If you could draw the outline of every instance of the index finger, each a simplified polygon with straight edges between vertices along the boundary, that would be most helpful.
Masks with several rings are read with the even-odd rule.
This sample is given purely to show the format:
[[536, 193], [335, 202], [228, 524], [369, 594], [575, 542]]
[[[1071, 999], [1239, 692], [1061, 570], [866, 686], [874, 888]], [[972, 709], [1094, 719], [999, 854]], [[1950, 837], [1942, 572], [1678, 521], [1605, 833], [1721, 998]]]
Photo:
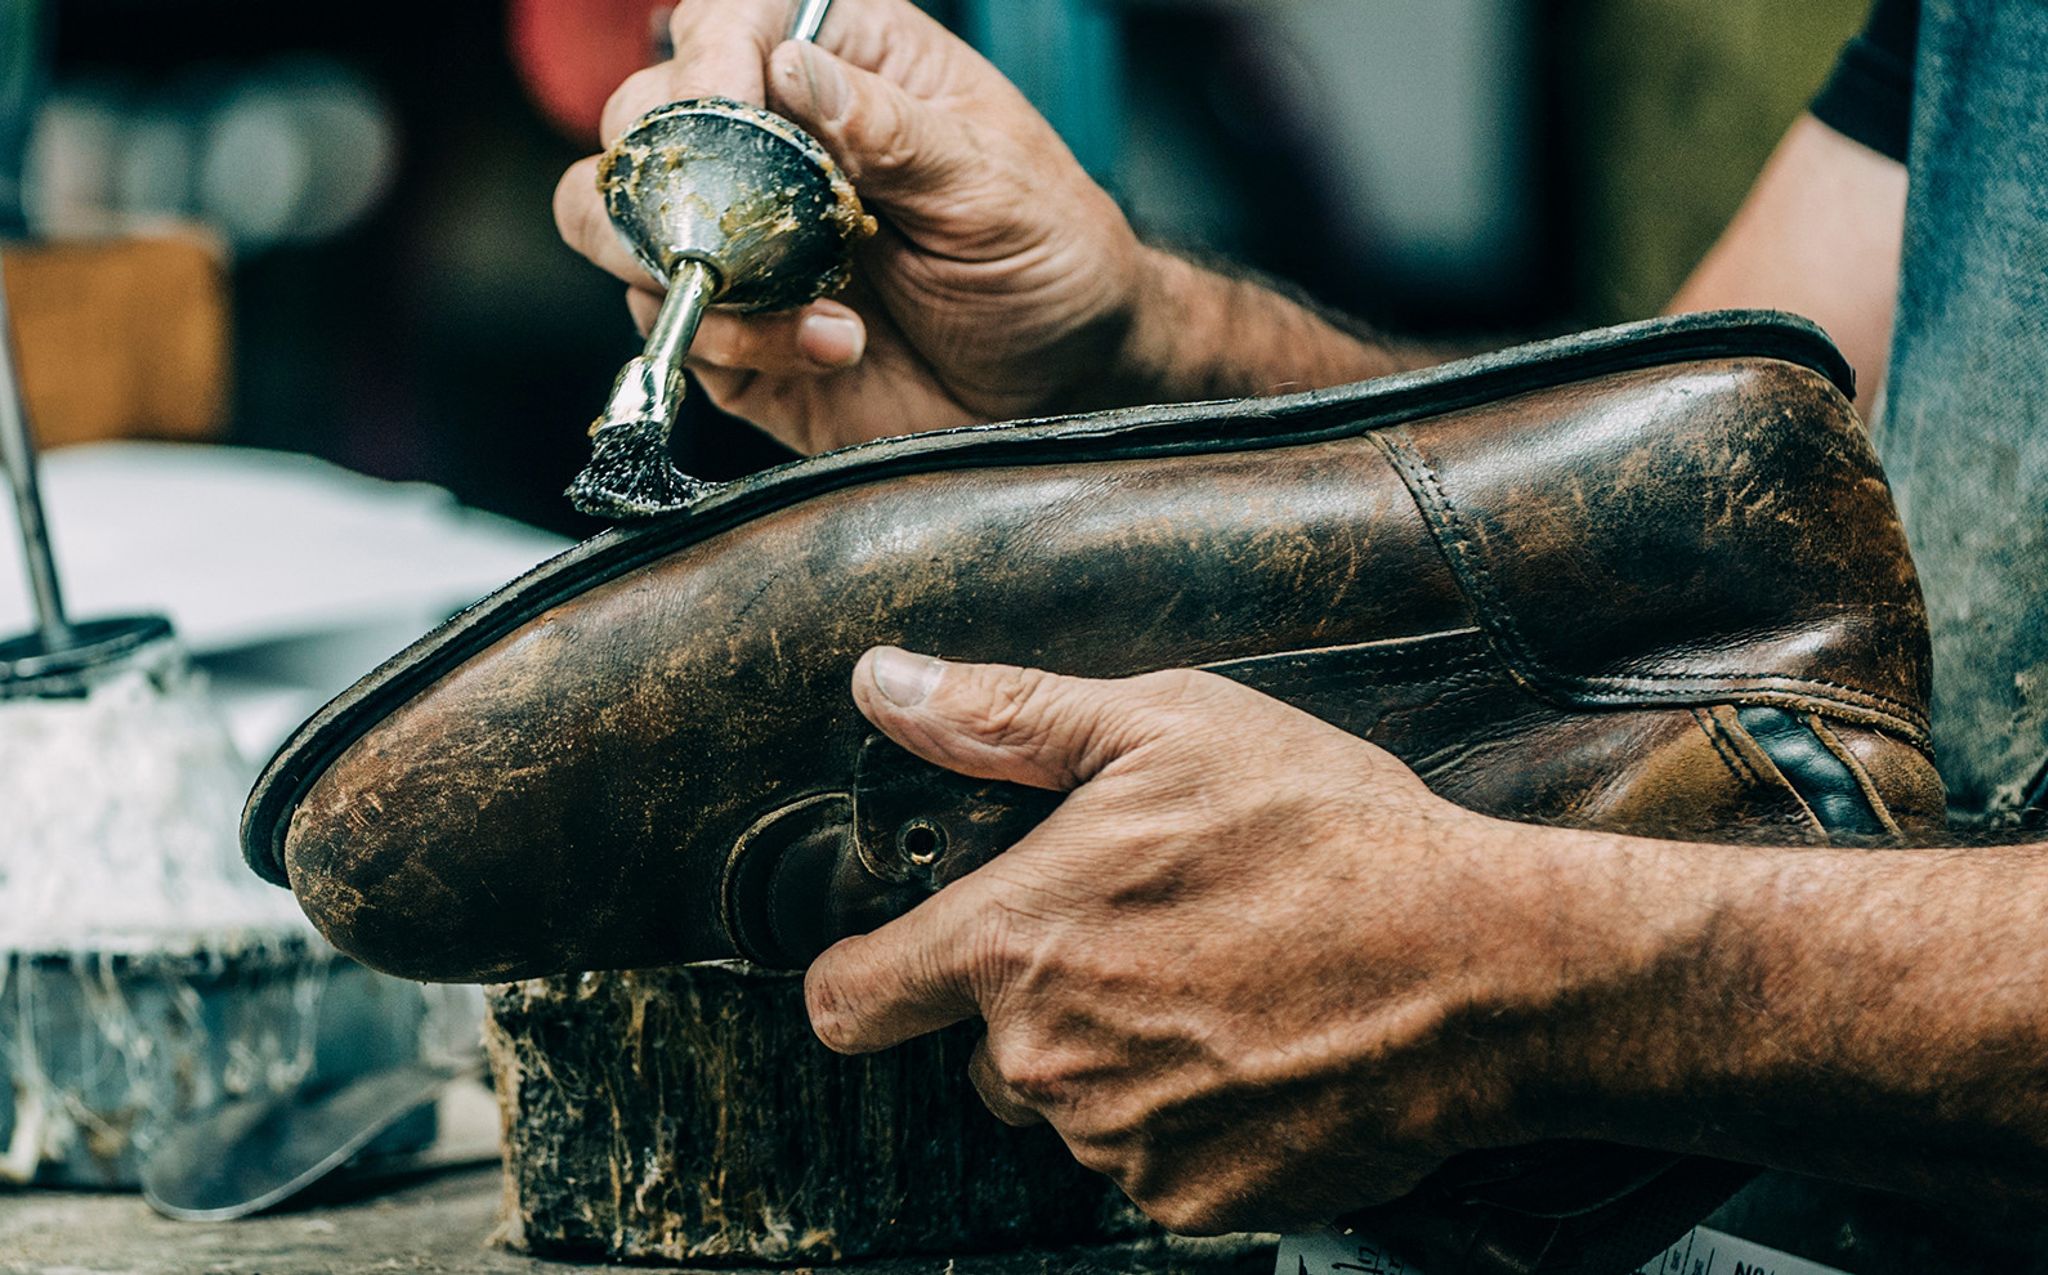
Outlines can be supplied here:
[[764, 107], [766, 100], [766, 65], [770, 52], [780, 43], [793, 8], [788, 0], [682, 0], [669, 20], [674, 52], [670, 60], [629, 75], [608, 101], [601, 117], [600, 136], [607, 147], [639, 117], [668, 102], [692, 98], [725, 97]]
[[976, 929], [988, 920], [986, 883], [972, 876], [951, 884], [904, 915], [871, 932], [841, 940], [816, 959], [804, 978], [806, 1005], [814, 1031], [830, 1049], [849, 1054], [873, 1052], [980, 1014], [972, 968]]
[[[616, 91], [603, 112], [600, 136], [607, 147], [641, 115], [671, 101], [718, 95], [765, 107], [768, 58], [786, 37], [798, 0], [681, 0], [669, 20], [673, 49], [671, 60], [633, 74]], [[859, 68], [879, 73], [916, 94], [947, 78], [946, 67], [958, 63], [960, 54], [985, 67], [944, 25], [907, 0], [836, 0], [815, 40], [819, 46]]]

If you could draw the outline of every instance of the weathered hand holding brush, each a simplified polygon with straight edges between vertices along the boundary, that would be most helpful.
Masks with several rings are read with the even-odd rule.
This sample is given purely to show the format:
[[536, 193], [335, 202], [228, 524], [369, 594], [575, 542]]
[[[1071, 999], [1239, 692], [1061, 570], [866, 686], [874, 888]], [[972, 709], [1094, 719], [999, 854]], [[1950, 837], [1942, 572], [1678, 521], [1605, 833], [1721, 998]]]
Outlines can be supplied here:
[[[599, 165], [599, 183], [611, 220], [642, 264], [668, 287], [643, 351], [622, 368], [603, 412], [592, 425], [593, 457], [566, 492], [579, 513], [615, 521], [653, 517], [682, 509], [714, 486], [681, 472], [671, 460], [670, 439], [684, 395], [683, 366], [704, 312], [714, 303], [750, 313], [792, 309], [841, 289], [849, 278], [852, 248], [876, 229], [845, 176], [817, 140], [780, 115], [730, 99], [710, 98], [671, 103], [646, 114], [612, 144]], [[809, 41], [822, 23], [829, 0], [799, 4], [787, 36]]]

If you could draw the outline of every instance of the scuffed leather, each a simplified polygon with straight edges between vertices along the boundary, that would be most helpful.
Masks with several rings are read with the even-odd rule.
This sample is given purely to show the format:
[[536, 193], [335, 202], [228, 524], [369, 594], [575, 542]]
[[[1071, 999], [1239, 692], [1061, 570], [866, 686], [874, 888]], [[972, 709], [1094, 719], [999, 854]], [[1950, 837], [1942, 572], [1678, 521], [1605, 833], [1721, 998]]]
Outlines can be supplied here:
[[[797, 965], [844, 933], [884, 918], [996, 852], [1052, 803], [915, 766], [884, 768], [846, 689], [857, 656], [875, 643], [1099, 676], [1200, 665], [1278, 696], [1396, 753], [1446, 798], [1503, 817], [1706, 838], [1824, 840], [1829, 832], [1735, 718], [1740, 705], [1770, 705], [1820, 724], [1891, 825], [1924, 829], [1939, 818], [1938, 783], [1925, 753], [1926, 637], [1912, 566], [1878, 468], [1837, 381], [1809, 363], [1739, 352], [1748, 327], [1723, 323], [1725, 353], [1601, 374], [1631, 343], [1614, 341], [1589, 375], [1570, 376], [1443, 412], [1381, 383], [1350, 390], [1357, 424], [1344, 427], [1345, 391], [1264, 407], [1241, 449], [1162, 445], [1144, 422], [1085, 418], [1035, 428], [1036, 449], [950, 468], [942, 446], [911, 438], [860, 449], [870, 478], [780, 503], [699, 539], [581, 583], [486, 642], [433, 637], [354, 689], [275, 760], [250, 809], [297, 784], [286, 825], [245, 828], [252, 859], [274, 841], [308, 914], [345, 952], [409, 978], [477, 981], [732, 956]], [[924, 817], [946, 845], [932, 864], [901, 864], [900, 829]], [[509, 608], [549, 582], [546, 568], [477, 609]], [[430, 661], [446, 670], [402, 699], [388, 688]], [[1305, 442], [1273, 442], [1290, 409], [1314, 420]], [[1455, 367], [1429, 383], [1438, 400], [1471, 398]], [[802, 844], [798, 864], [749, 863], [765, 851]], [[1191, 436], [1184, 408], [1164, 410], [1180, 438]], [[779, 812], [803, 806], [804, 836]]]
[[[483, 981], [724, 957], [798, 966], [836, 938], [875, 926], [1003, 850], [1057, 805], [1058, 795], [950, 776], [874, 736], [847, 693], [853, 662], [873, 644], [1099, 676], [1199, 665], [1279, 697], [1395, 753], [1445, 798], [1500, 817], [1712, 840], [1822, 842], [1844, 833], [1926, 834], [1943, 819], [1942, 789], [1925, 749], [1929, 651], [1918, 586], [1882, 476], [1846, 399], [1847, 372], [1816, 330], [1778, 316], [1717, 316], [1649, 323], [1337, 391], [1253, 403], [1172, 408], [891, 441], [792, 465], [648, 531], [600, 538], [513, 584], [367, 678], [305, 726], [265, 771], [244, 818], [244, 848], [259, 872], [288, 879], [312, 920], [346, 953], [408, 978]], [[1378, 1222], [1446, 1274], [1612, 1266], [1718, 1201], [1746, 1170], [1654, 1153], [1566, 1144], [1462, 1158]], [[1777, 709], [1764, 742], [1742, 726], [1743, 708]]]

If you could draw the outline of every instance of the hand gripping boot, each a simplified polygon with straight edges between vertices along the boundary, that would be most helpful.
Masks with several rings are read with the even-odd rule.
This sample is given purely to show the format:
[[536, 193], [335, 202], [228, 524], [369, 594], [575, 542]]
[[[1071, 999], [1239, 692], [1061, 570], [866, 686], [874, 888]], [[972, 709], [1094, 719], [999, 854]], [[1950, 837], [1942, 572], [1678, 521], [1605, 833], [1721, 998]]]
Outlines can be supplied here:
[[[255, 870], [295, 890], [309, 916], [344, 951], [380, 969], [423, 980], [487, 980], [729, 957], [797, 968], [839, 937], [873, 927], [999, 853], [1058, 803], [1058, 796], [945, 774], [877, 737], [850, 702], [849, 672], [873, 644], [1101, 677], [1193, 665], [1242, 681], [1393, 751], [1445, 797], [1494, 816], [1699, 839], [1875, 842], [1939, 826], [1943, 793], [1926, 751], [1928, 643], [1917, 583], [1884, 480], [1847, 399], [1850, 371], [1817, 328], [1781, 314], [1724, 313], [1634, 324], [1342, 388], [1273, 399], [1143, 409], [898, 438], [796, 462], [733, 484], [672, 519], [595, 537], [506, 586], [378, 669], [302, 726], [263, 773], [244, 815], [244, 847]], [[1461, 1158], [1388, 1222], [1436, 1272], [1616, 1268], [1698, 1217], [1742, 1174], [1712, 1162], [1577, 1143]]]

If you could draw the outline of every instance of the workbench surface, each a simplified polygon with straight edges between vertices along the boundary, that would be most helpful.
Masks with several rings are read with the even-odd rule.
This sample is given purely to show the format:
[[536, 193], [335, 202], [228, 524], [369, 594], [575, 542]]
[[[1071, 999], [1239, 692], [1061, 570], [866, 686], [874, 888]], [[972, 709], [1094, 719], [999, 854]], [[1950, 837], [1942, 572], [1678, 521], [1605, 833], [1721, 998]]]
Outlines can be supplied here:
[[457, 1275], [526, 1275], [575, 1269], [507, 1253], [486, 1243], [494, 1227], [499, 1188], [498, 1169], [488, 1166], [453, 1171], [374, 1198], [334, 1203], [229, 1223], [183, 1223], [160, 1218], [133, 1194], [82, 1194], [32, 1191], [0, 1194], [0, 1273], [112, 1273], [124, 1275], [318, 1275], [394, 1271]]
[[[401, 1272], [411, 1275], [556, 1275], [600, 1269], [633, 1272], [674, 1271], [673, 1267], [596, 1267], [523, 1257], [491, 1245], [501, 1184], [496, 1166], [446, 1171], [373, 1198], [340, 1201], [231, 1223], [180, 1223], [158, 1217], [135, 1195], [32, 1191], [0, 1193], [0, 1275], [350, 1275]], [[1271, 1249], [1251, 1252], [1176, 1246], [1171, 1254], [1152, 1246], [1123, 1246], [1049, 1254], [1013, 1254], [875, 1262], [843, 1268], [867, 1275], [1160, 1275], [1175, 1271], [1211, 1275], [1264, 1275], [1272, 1269]]]

